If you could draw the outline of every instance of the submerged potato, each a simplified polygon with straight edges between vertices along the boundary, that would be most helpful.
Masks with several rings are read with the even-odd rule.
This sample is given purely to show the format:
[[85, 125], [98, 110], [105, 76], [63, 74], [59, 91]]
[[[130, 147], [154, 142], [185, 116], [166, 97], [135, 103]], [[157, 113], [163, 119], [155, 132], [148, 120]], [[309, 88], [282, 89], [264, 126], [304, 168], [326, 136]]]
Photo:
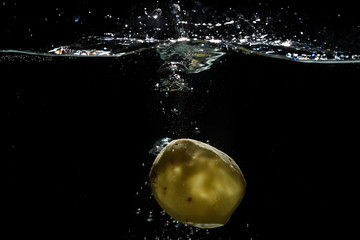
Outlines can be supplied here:
[[217, 149], [207, 144], [191, 139], [179, 139], [171, 142], [159, 153], [154, 162], [150, 174], [150, 178], [152, 193], [159, 205], [171, 216], [178, 221], [198, 227], [207, 228], [219, 227], [227, 223], [227, 222], [241, 201], [245, 193], [246, 182], [240, 169], [236, 163], [229, 156]]

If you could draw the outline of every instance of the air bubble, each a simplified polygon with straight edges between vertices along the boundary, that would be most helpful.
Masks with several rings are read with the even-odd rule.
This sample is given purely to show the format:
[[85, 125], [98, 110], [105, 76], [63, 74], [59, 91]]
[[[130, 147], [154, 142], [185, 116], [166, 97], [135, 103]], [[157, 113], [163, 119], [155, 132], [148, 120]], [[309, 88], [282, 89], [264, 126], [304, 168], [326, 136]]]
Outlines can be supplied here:
[[171, 113], [175, 114], [176, 115], [180, 114], [179, 113], [179, 110], [177, 108], [173, 108], [172, 110], [171, 108]]
[[159, 140], [154, 143], [152, 148], [150, 149], [149, 153], [155, 155], [159, 154], [162, 149], [167, 146], [172, 139], [167, 137], [165, 137]]
[[194, 133], [196, 134], [200, 134], [200, 129], [197, 127], [194, 128]]
[[159, 8], [158, 8], [154, 10], [151, 15], [153, 19], [158, 19], [159, 15], [160, 17], [162, 13], [162, 10]]
[[172, 4], [171, 13], [174, 14], [179, 14], [181, 10], [181, 8], [179, 4]]
[[155, 220], [153, 215], [153, 211], [150, 211], [148, 215], [147, 222], [153, 222]]
[[[80, 18], [80, 16], [79, 15], [75, 15], [74, 17], [73, 15], [74, 21], [75, 23], [79, 22]], [[47, 19], [46, 20], [47, 22]]]

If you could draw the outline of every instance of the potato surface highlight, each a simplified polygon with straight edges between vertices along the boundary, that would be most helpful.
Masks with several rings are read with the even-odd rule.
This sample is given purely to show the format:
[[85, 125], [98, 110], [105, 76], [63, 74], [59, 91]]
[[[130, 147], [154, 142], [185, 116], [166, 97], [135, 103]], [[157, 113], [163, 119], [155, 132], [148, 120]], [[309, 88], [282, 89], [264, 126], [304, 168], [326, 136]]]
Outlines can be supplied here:
[[154, 162], [149, 175], [151, 184], [151, 189], [154, 197], [163, 210], [175, 219], [181, 222], [198, 227], [205, 228], [212, 228], [222, 226], [227, 223], [233, 213], [242, 200], [245, 193], [246, 186], [246, 182], [240, 169], [233, 159], [221, 151], [209, 145], [202, 142], [190, 139], [180, 139], [172, 141], [159, 153]]

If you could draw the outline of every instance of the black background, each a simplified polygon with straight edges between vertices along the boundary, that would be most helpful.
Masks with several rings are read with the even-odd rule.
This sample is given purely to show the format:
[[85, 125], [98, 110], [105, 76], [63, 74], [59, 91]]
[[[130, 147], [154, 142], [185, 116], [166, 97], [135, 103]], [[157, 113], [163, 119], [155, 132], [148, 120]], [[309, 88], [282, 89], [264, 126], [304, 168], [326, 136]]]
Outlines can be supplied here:
[[[358, 64], [306, 64], [254, 56], [230, 54], [214, 65], [212, 69], [189, 77], [188, 81], [195, 88], [193, 93], [172, 93], [167, 97], [151, 90], [158, 77], [157, 70], [162, 62], [152, 51], [139, 55], [134, 55], [121, 58], [86, 58], [74, 59], [37, 57], [3, 54], [0, 63], [2, 74], [0, 86], [3, 106], [1, 173], [2, 171], [2, 209], [3, 227], [14, 236], [19, 235], [53, 237], [72, 234], [85, 237], [97, 234], [122, 239], [166, 238], [160, 234], [165, 225], [163, 221], [146, 222], [146, 214], [135, 215], [137, 208], [160, 212], [148, 189], [141, 191], [140, 197], [135, 195], [146, 180], [153, 156], [148, 153], [154, 142], [163, 137], [191, 137], [211, 143], [234, 158], [242, 169], [248, 183], [248, 190], [243, 202], [225, 227], [210, 231], [210, 235], [194, 235], [195, 239], [313, 239], [337, 235], [342, 238], [352, 230], [347, 220], [353, 211], [349, 206], [353, 200], [351, 184], [355, 179], [356, 155], [351, 154], [356, 148], [357, 84], [360, 69]], [[55, 42], [70, 41], [87, 32], [97, 33], [107, 30], [106, 20], [99, 20], [110, 6], [120, 16], [137, 7], [137, 2], [127, 2], [116, 8], [111, 0], [98, 3], [74, 0], [71, 4], [55, 1], [41, 5], [34, 3], [18, 3], [15, 7], [6, 1], [6, 5], [1, 8], [1, 24], [2, 44], [1, 49], [14, 48], [29, 49]], [[351, 7], [345, 3], [339, 6], [292, 2], [292, 8], [306, 12], [314, 27], [329, 23], [334, 30], [354, 28], [356, 20]], [[81, 26], [73, 23], [73, 12], [88, 12], [88, 8], [97, 14], [87, 18]], [[263, 4], [272, 9], [287, 6], [286, 2], [271, 1]], [[167, 111], [175, 106], [180, 109], [180, 115], [162, 115], [162, 107]], [[243, 4], [247, 10], [258, 9], [258, 3], [235, 3], [240, 8]], [[203, 4], [223, 8], [234, 3], [223, 1], [221, 5], [211, 2]], [[55, 18], [54, 7], [63, 9], [63, 18]], [[195, 120], [200, 129], [200, 134], [195, 134], [190, 126]], [[167, 234], [186, 238], [182, 231], [176, 234]], [[34, 34], [29, 36], [29, 26]], [[41, 21], [45, 16], [49, 22]]]

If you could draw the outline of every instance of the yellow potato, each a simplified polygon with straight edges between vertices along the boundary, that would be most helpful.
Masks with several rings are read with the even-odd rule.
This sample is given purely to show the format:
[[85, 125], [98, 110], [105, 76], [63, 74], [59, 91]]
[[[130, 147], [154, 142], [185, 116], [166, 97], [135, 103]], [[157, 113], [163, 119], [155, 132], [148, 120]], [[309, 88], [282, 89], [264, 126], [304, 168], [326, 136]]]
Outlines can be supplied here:
[[159, 153], [154, 162], [150, 174], [150, 178], [152, 193], [159, 205], [173, 218], [181, 222], [198, 227], [205, 228], [212, 228], [222, 226], [227, 223], [233, 213], [242, 200], [245, 193], [246, 186], [246, 182], [240, 169], [233, 159], [221, 151], [207, 144], [191, 139], [179, 139], [171, 142]]

